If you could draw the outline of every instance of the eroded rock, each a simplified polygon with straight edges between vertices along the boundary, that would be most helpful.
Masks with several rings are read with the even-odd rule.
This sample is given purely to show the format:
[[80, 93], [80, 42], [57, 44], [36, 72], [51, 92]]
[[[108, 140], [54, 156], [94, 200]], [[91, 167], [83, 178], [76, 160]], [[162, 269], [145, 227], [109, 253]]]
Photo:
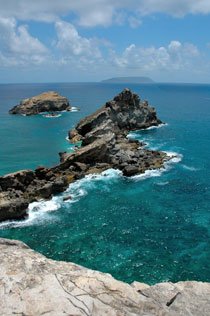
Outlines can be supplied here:
[[184, 316], [188, 315], [193, 316], [208, 316], [210, 308], [210, 283], [194, 282], [162, 283], [150, 286], [137, 282], [130, 285], [116, 280], [111, 275], [91, 270], [75, 264], [50, 260], [32, 250], [21, 242], [4, 239], [0, 239], [0, 307], [1, 315], [7, 316], [14, 315], [40, 316], [43, 315], [56, 316], [60, 315], [89, 316], [146, 316], [155, 316], [159, 315], [164, 316]]
[[49, 91], [33, 97], [22, 100], [19, 105], [14, 106], [9, 112], [11, 114], [33, 115], [43, 112], [49, 112], [66, 111], [70, 111], [71, 109], [69, 102], [67, 98], [60, 95], [56, 92], [52, 91]]
[[[110, 168], [121, 170], [124, 176], [131, 176], [142, 173], [149, 169], [156, 169], [164, 167], [164, 162], [168, 159], [165, 153], [157, 151], [146, 149], [143, 143], [127, 138], [127, 134], [131, 131], [158, 125], [162, 123], [157, 117], [155, 109], [149, 106], [147, 101], [141, 101], [138, 95], [132, 93], [129, 89], [125, 89], [111, 101], [108, 102], [93, 114], [81, 120], [73, 130], [69, 132], [69, 138], [72, 143], [76, 143], [77, 147], [73, 153], [59, 153], [60, 157], [60, 164], [52, 168], [38, 167], [33, 171], [29, 170], [21, 171], [0, 178], [0, 220], [15, 219], [27, 216], [27, 206], [30, 202], [42, 199], [50, 199], [52, 195], [64, 191], [70, 183], [90, 173], [98, 173]], [[68, 102], [54, 92], [50, 92], [24, 101], [19, 106], [14, 109], [14, 113], [24, 113], [21, 111], [28, 111], [27, 114], [34, 114], [44, 110], [48, 110], [51, 103], [47, 101], [51, 96], [59, 108], [63, 110], [63, 106], [68, 107]], [[77, 144], [80, 142], [81, 146]]]

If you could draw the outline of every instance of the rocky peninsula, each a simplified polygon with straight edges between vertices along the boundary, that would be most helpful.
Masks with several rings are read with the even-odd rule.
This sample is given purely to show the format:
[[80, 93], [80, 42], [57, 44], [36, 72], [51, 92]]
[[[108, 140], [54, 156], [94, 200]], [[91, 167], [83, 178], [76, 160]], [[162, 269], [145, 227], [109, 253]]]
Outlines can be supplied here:
[[9, 112], [11, 114], [31, 115], [35, 115], [44, 112], [51, 112], [66, 111], [70, 111], [71, 107], [67, 98], [60, 95], [56, 92], [52, 91], [49, 91], [33, 97], [22, 100], [19, 105], [14, 106]]
[[[210, 308], [210, 283], [190, 281], [174, 283], [168, 282], [157, 284], [152, 286], [134, 281], [131, 285], [115, 280], [111, 275], [88, 269], [70, 262], [60, 262], [48, 259], [41, 254], [37, 253], [21, 242], [0, 238], [0, 307], [1, 315], [8, 316], [12, 315], [39, 316], [43, 315], [50, 316], [64, 315], [85, 316], [146, 316], [177, 316], [196, 315], [208, 316]], [[124, 175], [129, 176], [142, 173], [146, 170], [163, 167], [167, 157], [165, 153], [146, 149], [143, 144], [125, 137], [131, 131], [158, 125], [162, 123], [157, 117], [155, 109], [150, 107], [146, 101], [141, 101], [139, 97], [126, 89], [93, 114], [80, 121], [74, 130], [69, 131], [69, 140], [78, 145], [82, 142], [81, 146], [72, 153], [60, 153], [61, 161], [59, 165], [51, 168], [39, 167], [35, 170], [24, 170], [0, 177], [0, 220], [24, 218], [27, 214], [28, 203], [41, 199], [48, 199], [54, 194], [64, 191], [70, 183], [85, 176], [86, 174], [100, 172], [109, 168], [116, 168], [121, 170]]]
[[134, 281], [131, 285], [115, 280], [111, 275], [91, 270], [69, 262], [60, 262], [48, 259], [41, 254], [37, 253], [21, 242], [12, 240], [0, 239], [0, 307], [1, 315], [8, 316], [14, 315], [37, 316], [45, 315], [48, 316], [71, 315], [78, 316], [149, 316], [196, 316], [200, 315], [205, 316], [209, 316], [210, 306], [210, 283], [188, 281], [175, 283], [166, 282], [152, 286]]
[[59, 165], [51, 168], [39, 167], [33, 171], [31, 170], [24, 170], [20, 171], [0, 177], [0, 220], [17, 219], [24, 218], [27, 214], [27, 208], [29, 203], [43, 199], [50, 199], [52, 195], [57, 194], [65, 190], [71, 182], [81, 178], [90, 173], [98, 173], [110, 168], [121, 169], [123, 176], [131, 176], [142, 173], [149, 169], [157, 169], [163, 167], [165, 161], [169, 159], [165, 153], [153, 150], [146, 149], [143, 143], [127, 138], [127, 134], [131, 131], [147, 128], [151, 126], [156, 126], [162, 123], [157, 117], [155, 109], [149, 106], [147, 101], [141, 101], [138, 95], [132, 93], [129, 89], [125, 89], [111, 101], [108, 102], [96, 112], [80, 121], [74, 130], [69, 131], [69, 141], [77, 144], [82, 142], [82, 145], [76, 149], [73, 153], [60, 153], [61, 161]]

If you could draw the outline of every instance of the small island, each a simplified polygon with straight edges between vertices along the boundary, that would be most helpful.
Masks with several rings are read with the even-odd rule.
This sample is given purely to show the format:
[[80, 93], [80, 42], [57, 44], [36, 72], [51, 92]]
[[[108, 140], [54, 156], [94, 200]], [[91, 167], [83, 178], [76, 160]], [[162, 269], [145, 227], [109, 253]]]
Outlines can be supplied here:
[[35, 115], [44, 112], [51, 112], [49, 113], [64, 111], [71, 111], [71, 107], [67, 98], [58, 94], [57, 92], [53, 91], [48, 91], [36, 96], [22, 100], [19, 105], [14, 106], [9, 112], [11, 114], [16, 114], [27, 115], [27, 116], [31, 115]]
[[116, 77], [100, 81], [103, 83], [114, 83], [118, 84], [125, 83], [141, 84], [150, 83], [154, 83], [154, 82], [151, 78], [147, 77], [139, 76], [135, 76], [137, 77]]

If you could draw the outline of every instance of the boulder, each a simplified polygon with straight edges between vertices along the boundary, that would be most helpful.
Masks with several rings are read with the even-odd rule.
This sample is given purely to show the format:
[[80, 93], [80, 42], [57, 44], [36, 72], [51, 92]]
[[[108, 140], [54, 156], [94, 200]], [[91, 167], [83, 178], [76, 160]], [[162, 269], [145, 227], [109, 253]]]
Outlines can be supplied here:
[[29, 204], [27, 200], [21, 199], [14, 199], [10, 200], [4, 199], [0, 197], [0, 221], [10, 220], [13, 219], [13, 220], [16, 219], [16, 220], [25, 218], [27, 215], [27, 210], [28, 204]]

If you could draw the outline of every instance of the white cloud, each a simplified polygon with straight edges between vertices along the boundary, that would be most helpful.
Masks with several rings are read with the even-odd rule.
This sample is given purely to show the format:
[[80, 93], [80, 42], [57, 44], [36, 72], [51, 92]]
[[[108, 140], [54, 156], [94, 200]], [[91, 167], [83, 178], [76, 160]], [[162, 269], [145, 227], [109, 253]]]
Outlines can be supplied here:
[[1, 56], [0, 60], [2, 65], [14, 65], [31, 63], [38, 64], [43, 61], [48, 53], [47, 49], [38, 39], [31, 36], [28, 31], [27, 26], [23, 25], [17, 26], [16, 22], [14, 18], [0, 18], [0, 56]]
[[129, 69], [133, 69], [137, 71], [150, 72], [154, 71], [169, 70], [186, 70], [193, 66], [193, 64], [200, 54], [196, 46], [192, 45], [194, 44], [186, 43], [182, 44], [181, 42], [177, 41], [171, 41], [168, 46], [164, 47], [163, 46], [159, 47], [138, 47], [133, 44], [126, 48], [123, 53], [119, 55], [112, 51], [111, 57], [112, 63], [116, 66], [122, 68]]
[[125, 11], [130, 12], [130, 15], [136, 14], [143, 15], [157, 13], [166, 13], [173, 16], [183, 16], [187, 14], [210, 14], [210, 0], [127, 0], [76, 0], [38, 0], [34, 1], [24, 0], [8, 0], [10, 1], [0, 0], [0, 6], [1, 10], [0, 15], [6, 17], [14, 17], [21, 20], [30, 20], [55, 21], [60, 17], [72, 13], [76, 14], [79, 23], [84, 26], [91, 26], [102, 25], [106, 26], [116, 21], [115, 19], [119, 12]]
[[56, 45], [62, 52], [65, 56], [84, 56], [92, 58], [100, 58], [101, 54], [99, 49], [96, 44], [96, 40], [83, 37], [81, 37], [75, 27], [71, 24], [63, 21], [60, 21], [55, 24], [58, 40]]
[[135, 28], [139, 27], [142, 23], [142, 20], [141, 22], [140, 18], [133, 16], [129, 16], [128, 19], [129, 24], [131, 28]]
[[[134, 28], [140, 26], [144, 15], [157, 13], [157, 12], [169, 14], [173, 16], [184, 16], [185, 14], [210, 13], [210, 0], [98, 0], [38, 0], [34, 1], [24, 0], [0, 0], [0, 66], [22, 65], [51, 63], [51, 67], [56, 67], [60, 65], [66, 69], [76, 69], [80, 68], [86, 70], [86, 74], [97, 70], [98, 76], [109, 72], [116, 73], [121, 72], [123, 75], [139, 73], [150, 74], [157, 73], [161, 74], [165, 71], [170, 71], [191, 73], [197, 69], [207, 69], [200, 67], [200, 60], [205, 59], [194, 45], [190, 43], [182, 43], [177, 40], [171, 41], [168, 45], [157, 47], [153, 46], [149, 47], [138, 46], [134, 44], [130, 45], [120, 53], [117, 46], [118, 52], [112, 51], [107, 58], [107, 47], [112, 47], [108, 43], [96, 38], [82, 36], [74, 25], [87, 27], [102, 26], [106, 27], [114, 23], [120, 25], [126, 24]], [[55, 24], [54, 45], [48, 48], [37, 38], [33, 37], [30, 33], [30, 29], [25, 25], [30, 20], [52, 22]], [[72, 23], [68, 23], [63, 21], [67, 15], [71, 16]], [[113, 45], [118, 44], [117, 38]], [[110, 30], [107, 32], [111, 38]]]

